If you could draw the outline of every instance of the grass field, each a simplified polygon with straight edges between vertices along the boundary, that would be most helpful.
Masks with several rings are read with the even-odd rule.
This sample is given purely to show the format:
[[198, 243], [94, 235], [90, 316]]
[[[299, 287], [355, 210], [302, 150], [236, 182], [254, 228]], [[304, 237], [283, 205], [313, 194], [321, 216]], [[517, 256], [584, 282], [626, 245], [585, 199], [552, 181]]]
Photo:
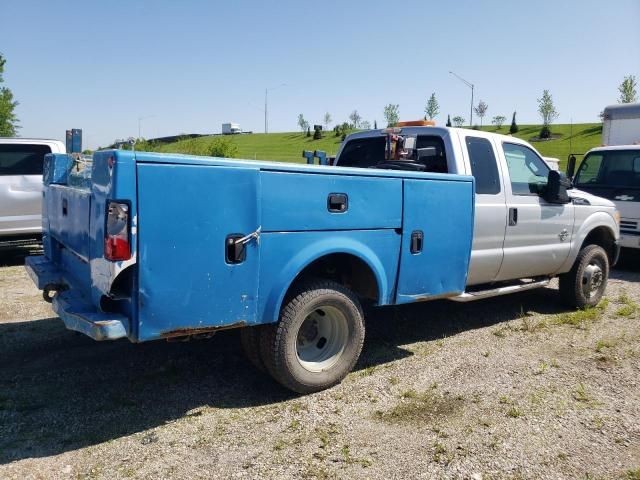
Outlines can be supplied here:
[[[230, 136], [224, 137], [235, 144], [238, 149], [237, 158], [271, 160], [289, 162], [302, 162], [302, 150], [324, 150], [331, 156], [338, 151], [341, 142], [340, 137], [336, 137], [332, 132], [327, 132], [324, 138], [316, 140], [301, 133], [289, 132], [285, 133], [253, 134]], [[571, 150], [575, 153], [582, 153], [593, 147], [598, 146], [601, 141], [601, 123], [589, 123], [587, 124], [574, 124], [572, 133], [570, 125], [562, 124], [552, 126], [552, 133], [561, 137], [547, 141], [532, 142], [533, 146], [544, 156], [559, 158], [563, 167]], [[222, 137], [216, 136], [199, 138], [194, 140], [184, 140], [169, 144], [156, 146], [153, 150], [161, 152], [190, 153], [194, 145], [201, 146], [215, 142]], [[528, 141], [537, 136], [540, 130], [540, 125], [521, 125], [519, 132], [514, 136]], [[508, 134], [509, 124], [498, 129], [492, 126], [481, 128], [486, 131]]]

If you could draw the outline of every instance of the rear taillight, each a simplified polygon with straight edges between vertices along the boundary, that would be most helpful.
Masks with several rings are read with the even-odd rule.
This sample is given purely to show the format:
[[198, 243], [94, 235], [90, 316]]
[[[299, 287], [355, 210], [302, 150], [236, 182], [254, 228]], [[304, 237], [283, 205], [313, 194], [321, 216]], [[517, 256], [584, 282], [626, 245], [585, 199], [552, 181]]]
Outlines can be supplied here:
[[105, 245], [104, 252], [106, 260], [117, 261], [128, 260], [131, 256], [131, 251], [129, 235], [129, 205], [121, 202], [112, 201], [107, 203], [107, 215], [105, 237]]

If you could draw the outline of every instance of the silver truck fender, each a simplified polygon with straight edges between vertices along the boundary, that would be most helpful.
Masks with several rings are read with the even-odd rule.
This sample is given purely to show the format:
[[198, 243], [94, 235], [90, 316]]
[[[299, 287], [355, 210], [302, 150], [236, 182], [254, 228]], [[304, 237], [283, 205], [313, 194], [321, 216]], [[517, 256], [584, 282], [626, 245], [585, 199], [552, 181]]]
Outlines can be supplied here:
[[[619, 239], [619, 229], [612, 215], [606, 212], [600, 211], [591, 214], [580, 224], [578, 230], [575, 230], [576, 226], [574, 224], [574, 232], [572, 238], [572, 244], [570, 253], [562, 266], [556, 273], [559, 274], [568, 272], [572, 267], [585, 240], [591, 232], [598, 228], [606, 228], [616, 241]], [[576, 225], [581, 221], [576, 215]], [[579, 213], [576, 208], [576, 214]]]

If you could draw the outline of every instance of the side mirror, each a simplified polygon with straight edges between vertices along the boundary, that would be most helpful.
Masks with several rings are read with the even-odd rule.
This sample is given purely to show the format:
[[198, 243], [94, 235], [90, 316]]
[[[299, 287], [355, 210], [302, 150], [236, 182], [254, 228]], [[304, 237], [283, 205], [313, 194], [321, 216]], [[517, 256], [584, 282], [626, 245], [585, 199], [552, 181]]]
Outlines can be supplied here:
[[426, 148], [421, 148], [417, 149], [417, 161], [419, 162], [424, 159], [437, 156], [437, 152], [435, 147], [424, 147]]
[[566, 176], [570, 179], [573, 179], [574, 173], [575, 173], [576, 159], [575, 155], [569, 155], [568, 160], [566, 172]]
[[548, 176], [547, 188], [545, 189], [543, 197], [547, 202], [557, 204], [566, 204], [571, 202], [571, 198], [568, 196], [567, 191], [571, 186], [571, 181], [563, 174], [555, 170], [550, 170]]

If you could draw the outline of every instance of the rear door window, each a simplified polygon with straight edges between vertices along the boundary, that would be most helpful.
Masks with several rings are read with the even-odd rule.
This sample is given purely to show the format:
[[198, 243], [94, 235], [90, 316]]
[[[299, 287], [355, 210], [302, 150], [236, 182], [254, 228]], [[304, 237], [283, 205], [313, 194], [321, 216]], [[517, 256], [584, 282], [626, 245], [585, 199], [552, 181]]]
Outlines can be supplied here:
[[42, 145], [10, 144], [0, 144], [0, 176], [21, 175], [42, 175], [43, 169], [44, 155], [51, 152], [50, 146]]
[[487, 139], [476, 137], [466, 137], [466, 144], [471, 166], [471, 170], [476, 182], [476, 194], [490, 194], [494, 195], [501, 193], [500, 181], [495, 153], [491, 144]]

